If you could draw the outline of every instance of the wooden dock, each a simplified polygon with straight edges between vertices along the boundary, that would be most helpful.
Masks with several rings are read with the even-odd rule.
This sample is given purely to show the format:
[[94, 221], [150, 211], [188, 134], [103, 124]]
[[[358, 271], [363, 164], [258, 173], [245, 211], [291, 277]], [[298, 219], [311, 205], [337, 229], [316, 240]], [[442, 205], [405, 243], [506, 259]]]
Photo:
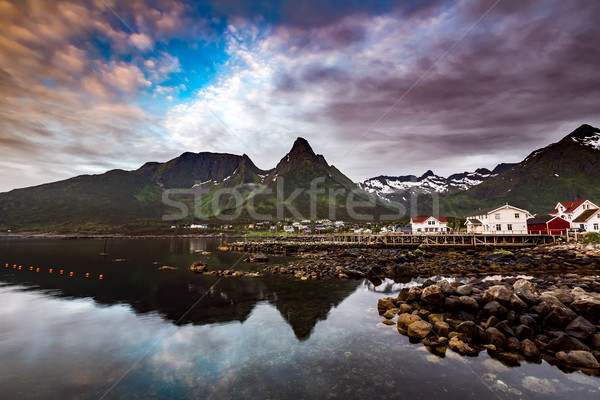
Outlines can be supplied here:
[[348, 244], [349, 245], [371, 247], [416, 247], [420, 246], [435, 247], [460, 248], [493, 247], [531, 247], [555, 243], [563, 237], [556, 235], [531, 235], [527, 234], [507, 235], [462, 234], [344, 234], [333, 234], [335, 235], [293, 236], [284, 236], [276, 238], [276, 240], [312, 243]]

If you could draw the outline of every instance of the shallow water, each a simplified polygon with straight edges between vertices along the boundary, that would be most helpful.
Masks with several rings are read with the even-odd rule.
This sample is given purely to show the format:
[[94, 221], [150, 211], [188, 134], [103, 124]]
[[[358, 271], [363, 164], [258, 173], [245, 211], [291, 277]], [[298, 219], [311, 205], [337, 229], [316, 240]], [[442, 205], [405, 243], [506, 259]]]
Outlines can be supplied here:
[[[190, 272], [187, 268], [194, 260], [206, 260], [212, 268], [254, 269], [258, 266], [239, 261], [243, 254], [216, 252], [219, 241], [204, 239], [174, 239], [108, 240], [106, 256], [98, 254], [104, 251], [105, 240], [5, 240], [0, 240], [0, 389], [2, 399], [197, 398], [432, 398], [441, 396], [445, 399], [517, 398], [600, 399], [600, 379], [578, 373], [566, 374], [547, 364], [524, 364], [517, 368], [509, 368], [483, 354], [467, 359], [448, 351], [443, 359], [427, 352], [424, 346], [412, 344], [393, 327], [382, 325], [376, 309], [377, 300], [416, 282], [400, 284], [388, 281], [377, 287], [368, 282], [335, 280], [299, 281], [279, 276], [228, 278], [207, 277]], [[158, 271], [161, 265], [177, 267], [174, 271]], [[212, 251], [212, 255], [198, 255], [197, 249]], [[284, 262], [281, 257], [271, 263]], [[16, 263], [22, 270], [11, 268]]]

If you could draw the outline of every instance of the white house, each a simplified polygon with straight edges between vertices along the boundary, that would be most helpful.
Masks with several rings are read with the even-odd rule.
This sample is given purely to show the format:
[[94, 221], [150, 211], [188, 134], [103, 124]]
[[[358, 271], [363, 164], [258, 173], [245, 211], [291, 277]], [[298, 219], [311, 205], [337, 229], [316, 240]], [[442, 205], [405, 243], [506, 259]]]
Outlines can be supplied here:
[[571, 222], [571, 228], [579, 228], [587, 232], [600, 232], [600, 211], [597, 207], [593, 209], [588, 209], [584, 211]]
[[552, 210], [549, 214], [553, 216], [558, 216], [570, 222], [572, 228], [579, 228], [581, 223], [574, 223], [575, 220], [579, 218], [579, 216], [586, 212], [590, 210], [598, 209], [599, 207], [595, 205], [595, 204], [588, 200], [580, 199], [580, 200], [568, 202], [559, 202], [553, 211]]
[[439, 217], [429, 216], [427, 217], [412, 217], [410, 222], [411, 224], [412, 233], [427, 232], [448, 232], [449, 228], [447, 226], [447, 217]]
[[502, 206], [479, 210], [466, 216], [466, 222], [467, 232], [471, 233], [488, 234], [528, 234], [527, 223], [527, 219], [532, 218], [532, 214], [525, 210], [507, 204]]

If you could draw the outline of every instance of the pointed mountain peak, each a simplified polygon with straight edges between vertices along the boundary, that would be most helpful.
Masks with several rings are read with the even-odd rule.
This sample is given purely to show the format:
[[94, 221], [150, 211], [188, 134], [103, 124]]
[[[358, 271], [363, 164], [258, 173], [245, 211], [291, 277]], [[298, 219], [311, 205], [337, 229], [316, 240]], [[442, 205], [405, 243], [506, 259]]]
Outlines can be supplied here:
[[600, 133], [600, 129], [593, 127], [592, 126], [587, 124], [583, 124], [574, 131], [567, 136], [568, 138], [575, 139], [582, 139], [596, 136]]
[[435, 176], [435, 175], [432, 170], [429, 170], [425, 172], [420, 178], [421, 180], [426, 178], [428, 177]]
[[290, 152], [291, 153], [295, 152], [302, 153], [310, 153], [314, 154], [314, 152], [307, 140], [301, 137], [298, 137], [295, 141]]

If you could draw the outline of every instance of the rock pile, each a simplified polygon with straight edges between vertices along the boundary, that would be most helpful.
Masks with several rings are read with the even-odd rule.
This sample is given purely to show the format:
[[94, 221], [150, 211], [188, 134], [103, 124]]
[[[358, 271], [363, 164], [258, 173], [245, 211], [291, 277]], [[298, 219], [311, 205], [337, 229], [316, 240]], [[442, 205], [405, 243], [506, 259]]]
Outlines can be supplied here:
[[378, 303], [378, 312], [385, 318], [384, 323], [391, 325], [397, 315], [396, 325], [399, 332], [410, 337], [411, 341], [423, 343], [433, 354], [444, 355], [447, 347], [460, 354], [474, 356], [485, 350], [493, 357], [509, 365], [519, 365], [522, 360], [538, 361], [542, 359], [565, 370], [580, 370], [597, 376], [600, 372], [600, 279], [596, 277], [583, 277], [572, 275], [560, 277], [549, 277], [528, 279], [506, 278], [496, 281], [484, 281], [472, 278], [465, 284], [443, 280], [438, 282], [429, 280], [422, 285], [402, 290], [397, 297], [380, 299]]

